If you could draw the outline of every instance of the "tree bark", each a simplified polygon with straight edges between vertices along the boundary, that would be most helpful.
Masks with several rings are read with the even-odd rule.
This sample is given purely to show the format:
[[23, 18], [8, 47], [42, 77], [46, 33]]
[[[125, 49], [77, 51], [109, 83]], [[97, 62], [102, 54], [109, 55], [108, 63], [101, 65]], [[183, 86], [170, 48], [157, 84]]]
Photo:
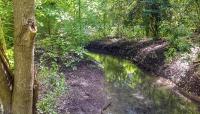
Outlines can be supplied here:
[[1, 18], [0, 20], [0, 99], [2, 103], [4, 110], [4, 114], [10, 114], [11, 108], [11, 81], [10, 83], [11, 78], [10, 74], [9, 71], [10, 73], [8, 62], [5, 55], [6, 46], [4, 37], [3, 28], [1, 22]]
[[34, 3], [35, 5], [35, 0], [13, 0], [14, 4], [14, 27], [15, 31], [14, 36], [14, 60], [15, 64], [14, 75], [15, 75], [14, 80], [14, 85], [12, 105], [12, 113], [15, 114], [32, 114], [33, 112], [33, 93], [34, 73], [34, 41], [35, 35], [37, 30], [36, 29], [34, 12], [35, 8]]
[[0, 90], [1, 88], [0, 95], [0, 99], [2, 103], [4, 111], [4, 114], [10, 114], [11, 112], [11, 93], [8, 80], [7, 78], [7, 74], [6, 70], [2, 61], [2, 59], [0, 59]]

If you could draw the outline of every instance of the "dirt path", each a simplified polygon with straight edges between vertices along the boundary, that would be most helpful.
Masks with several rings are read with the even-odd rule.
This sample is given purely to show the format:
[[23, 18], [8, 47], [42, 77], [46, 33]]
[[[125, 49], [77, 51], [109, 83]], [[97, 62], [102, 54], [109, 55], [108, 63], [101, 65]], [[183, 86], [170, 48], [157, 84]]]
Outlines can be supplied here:
[[66, 94], [60, 97], [58, 102], [57, 103], [57, 107], [59, 114], [69, 114], [70, 111], [70, 114], [101, 114], [102, 109], [106, 106], [106, 101], [105, 92], [103, 92], [104, 85], [103, 83], [104, 79], [104, 75], [101, 69], [94, 63], [90, 61], [85, 60], [78, 63], [75, 70], [69, 69], [65, 70], [64, 72], [67, 79], [67, 82], [69, 86], [69, 94]]

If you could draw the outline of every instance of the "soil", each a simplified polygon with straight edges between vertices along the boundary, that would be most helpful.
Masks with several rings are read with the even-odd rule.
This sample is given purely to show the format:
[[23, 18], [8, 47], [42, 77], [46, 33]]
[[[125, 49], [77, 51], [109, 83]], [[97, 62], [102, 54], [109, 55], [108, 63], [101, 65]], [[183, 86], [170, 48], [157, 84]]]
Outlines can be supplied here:
[[64, 71], [63, 71], [66, 77], [66, 80], [69, 87], [69, 94], [62, 95], [57, 102], [57, 106], [58, 112], [60, 114], [68, 114], [70, 111], [70, 114], [101, 114], [102, 111], [106, 105], [106, 100], [105, 93], [103, 90], [104, 86], [103, 81], [104, 83], [104, 75], [101, 69], [93, 62], [88, 60], [83, 60], [85, 61], [80, 61], [76, 66], [75, 70], [73, 70], [69, 68]]
[[[86, 59], [82, 60], [77, 56], [73, 54], [72, 54], [68, 57], [65, 58], [68, 59], [72, 58], [77, 60], [81, 60], [81, 61], [74, 63], [72, 67], [67, 67], [63, 64], [67, 61], [59, 59], [61, 58], [56, 58], [57, 65], [58, 63], [59, 65], [59, 72], [64, 74], [65, 76], [66, 85], [69, 89], [68, 88], [67, 93], [65, 93], [58, 98], [55, 99], [57, 99], [56, 103], [56, 107], [55, 109], [58, 114], [102, 114], [102, 112], [109, 104], [108, 100], [106, 100], [107, 96], [106, 98], [105, 92], [103, 89], [105, 84], [104, 83], [104, 74], [101, 68], [95, 62]], [[39, 99], [41, 99], [48, 93], [46, 92], [51, 90], [45, 85], [40, 84], [39, 94]], [[39, 49], [36, 49], [36, 53], [35, 57], [36, 59], [35, 63], [38, 65], [42, 63], [39, 61], [45, 51], [45, 50], [41, 49], [37, 48]], [[46, 64], [44, 65], [49, 66], [51, 65], [51, 61], [50, 57], [44, 57], [48, 59], [42, 64]]]

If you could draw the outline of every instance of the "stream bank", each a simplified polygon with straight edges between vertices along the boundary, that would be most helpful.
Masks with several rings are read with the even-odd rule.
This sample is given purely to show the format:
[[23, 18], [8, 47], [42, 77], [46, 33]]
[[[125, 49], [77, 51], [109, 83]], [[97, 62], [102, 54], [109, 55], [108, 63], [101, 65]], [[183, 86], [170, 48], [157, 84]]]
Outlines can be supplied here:
[[129, 61], [110, 56], [100, 55], [98, 54], [86, 53], [88, 60], [84, 60], [77, 63], [75, 69], [65, 69], [64, 73], [66, 77], [66, 81], [69, 87], [68, 94], [64, 94], [58, 99], [57, 104], [57, 109], [59, 114], [198, 114], [197, 106], [191, 102], [185, 101], [172, 93], [168, 90], [169, 84], [167, 81], [158, 77], [154, 77], [142, 71]]
[[[56, 100], [55, 109], [58, 114], [199, 114], [198, 107], [196, 104], [186, 101], [178, 97], [168, 89], [175, 86], [173, 85], [175, 84], [165, 78], [152, 76], [149, 72], [144, 72], [138, 68], [137, 69], [138, 64], [135, 65], [130, 61], [111, 56], [91, 53], [86, 53], [85, 59], [80, 61], [72, 68], [66, 68], [64, 65], [65, 61], [58, 61], [59, 68], [59, 72], [62, 72], [64, 74], [66, 85], [69, 89], [59, 97]], [[155, 47], [160, 47], [164, 43], [167, 47], [167, 43], [165, 41], [158, 41]], [[48, 87], [40, 87], [41, 92], [40, 96], [44, 96], [48, 93], [42, 92], [45, 88], [49, 92]], [[151, 45], [153, 43], [143, 41], [141, 44]], [[156, 58], [154, 58], [155, 61], [160, 61]], [[166, 48], [161, 48], [164, 50]], [[48, 60], [47, 65], [48, 65], [49, 61]], [[141, 64], [140, 68], [141, 67], [143, 69]], [[145, 69], [148, 71], [148, 68]]]
[[196, 102], [200, 102], [200, 77], [198, 73], [197, 74], [198, 70], [196, 67], [193, 63], [197, 57], [200, 52], [200, 48], [198, 47], [192, 47], [191, 49], [191, 53], [187, 54], [183, 54], [181, 57], [174, 60], [171, 63], [167, 64], [165, 62], [165, 51], [167, 50], [168, 44], [167, 42], [163, 40], [155, 41], [150, 40], [136, 41], [130, 41], [123, 39], [105, 39], [107, 40], [102, 40], [94, 41], [90, 43], [85, 48], [92, 52], [115, 56], [126, 59], [131, 61], [142, 69], [157, 76], [162, 77], [166, 79], [168, 79], [173, 82], [176, 86], [175, 88], [182, 94], [187, 97]]

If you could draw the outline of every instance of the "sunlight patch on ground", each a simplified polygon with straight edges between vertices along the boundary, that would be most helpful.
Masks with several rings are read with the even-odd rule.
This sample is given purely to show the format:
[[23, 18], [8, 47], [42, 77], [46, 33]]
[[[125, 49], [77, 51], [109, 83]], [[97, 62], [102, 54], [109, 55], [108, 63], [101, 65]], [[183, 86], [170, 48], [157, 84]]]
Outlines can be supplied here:
[[162, 88], [170, 89], [176, 86], [173, 82], [168, 79], [167, 79], [160, 77], [156, 79], [154, 85], [164, 87]]
[[[169, 65], [169, 69], [175, 69], [173, 70], [177, 72], [173, 72], [173, 74], [171, 73], [172, 76], [171, 77], [172, 80], [176, 82], [174, 83], [178, 83], [180, 80], [181, 79], [186, 76], [187, 71], [191, 68], [190, 67], [191, 63], [197, 59], [198, 55], [200, 52], [200, 47], [195, 46], [191, 48], [191, 52], [189, 53], [182, 54], [180, 58], [179, 59], [175, 61], [175, 63], [170, 66]], [[177, 80], [177, 75], [179, 76]]]
[[142, 100], [144, 100], [146, 98], [139, 92], [132, 94], [135, 98]]

